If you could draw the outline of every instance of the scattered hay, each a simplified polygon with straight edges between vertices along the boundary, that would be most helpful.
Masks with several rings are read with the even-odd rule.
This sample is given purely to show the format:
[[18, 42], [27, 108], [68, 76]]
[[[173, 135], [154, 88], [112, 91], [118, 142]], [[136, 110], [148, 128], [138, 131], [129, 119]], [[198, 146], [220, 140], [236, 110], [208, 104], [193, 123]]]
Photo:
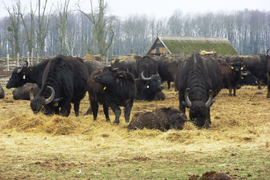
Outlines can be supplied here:
[[[80, 108], [80, 116], [76, 118], [73, 108], [69, 117], [53, 116], [46, 116], [42, 114], [34, 115], [29, 105], [31, 102], [23, 100], [13, 100], [12, 95], [12, 90], [7, 91], [5, 99], [0, 100], [0, 127], [1, 135], [8, 134], [19, 137], [25, 133], [31, 134], [32, 138], [36, 136], [36, 141], [41, 141], [45, 136], [47, 141], [49, 136], [54, 137], [53, 141], [49, 141], [49, 147], [54, 146], [62, 146], [63, 149], [68, 149], [71, 151], [76, 151], [80, 148], [89, 151], [101, 151], [112, 158], [126, 154], [139, 154], [143, 152], [143, 156], [150, 156], [161, 152], [172, 151], [197, 151], [201, 149], [204, 151], [213, 151], [225, 148], [235, 147], [262, 148], [269, 152], [270, 127], [270, 114], [269, 100], [263, 96], [254, 94], [258, 91], [257, 87], [246, 86], [238, 90], [237, 97], [229, 97], [226, 89], [222, 90], [219, 95], [215, 98], [216, 102], [211, 107], [211, 117], [212, 123], [209, 130], [203, 129], [198, 129], [193, 123], [189, 122], [185, 123], [183, 130], [171, 130], [164, 132], [157, 130], [144, 129], [136, 131], [128, 131], [124, 116], [124, 108], [121, 108], [122, 112], [119, 125], [115, 125], [111, 123], [107, 123], [103, 111], [102, 107], [99, 108], [97, 121], [93, 121], [93, 115], [83, 116], [89, 106], [88, 95], [82, 100]], [[152, 111], [157, 108], [170, 107], [178, 109], [179, 105], [178, 98], [178, 93], [174, 91], [172, 87], [170, 91], [165, 88], [164, 92], [167, 98], [165, 101], [135, 101], [131, 113], [131, 118], [137, 113], [148, 111]], [[115, 117], [114, 114], [111, 110], [109, 112], [112, 123]], [[265, 95], [267, 90], [265, 86], [262, 91]], [[259, 101], [261, 105], [252, 105]], [[69, 142], [74, 144], [72, 147]], [[43, 145], [43, 142], [38, 143]], [[186, 113], [188, 116], [188, 109]]]

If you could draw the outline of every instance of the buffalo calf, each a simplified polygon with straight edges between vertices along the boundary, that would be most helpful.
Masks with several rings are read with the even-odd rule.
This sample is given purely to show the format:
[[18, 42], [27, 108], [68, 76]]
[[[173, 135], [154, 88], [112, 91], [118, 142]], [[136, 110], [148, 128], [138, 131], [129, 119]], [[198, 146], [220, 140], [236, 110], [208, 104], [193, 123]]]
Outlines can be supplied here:
[[187, 120], [187, 117], [180, 111], [176, 109], [168, 108], [160, 108], [150, 112], [140, 113], [136, 113], [128, 126], [128, 130], [133, 129], [133, 130], [146, 128], [149, 129], [158, 129], [162, 131], [166, 131], [169, 129], [182, 129], [184, 124]]
[[26, 83], [26, 84], [15, 89], [14, 89], [12, 93], [13, 93], [13, 98], [16, 100], [30, 100], [30, 91], [33, 87], [33, 93], [35, 97], [38, 93], [40, 89], [39, 88], [36, 84], [30, 83]]

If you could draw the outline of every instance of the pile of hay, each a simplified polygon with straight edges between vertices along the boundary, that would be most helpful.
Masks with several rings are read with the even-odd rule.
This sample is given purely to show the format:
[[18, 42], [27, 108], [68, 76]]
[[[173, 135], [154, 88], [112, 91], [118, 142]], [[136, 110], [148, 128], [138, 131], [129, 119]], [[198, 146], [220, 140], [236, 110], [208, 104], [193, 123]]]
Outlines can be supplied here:
[[[21, 100], [13, 100], [11, 91], [6, 93], [6, 98], [0, 101], [0, 124], [1, 138], [7, 134], [14, 134], [27, 133], [34, 137], [39, 137], [50, 136], [52, 140], [51, 144], [59, 145], [65, 149], [70, 145], [62, 143], [70, 140], [77, 149], [73, 151], [81, 150], [94, 151], [100, 151], [110, 156], [116, 156], [120, 154], [133, 153], [156, 154], [160, 152], [174, 151], [212, 151], [234, 147], [251, 148], [262, 148], [269, 151], [270, 147], [270, 112], [269, 99], [266, 98], [267, 90], [267, 86], [260, 90], [252, 86], [245, 86], [238, 90], [236, 97], [228, 97], [228, 90], [223, 89], [215, 99], [216, 101], [211, 107], [211, 117], [212, 123], [209, 130], [204, 129], [200, 130], [191, 123], [186, 123], [182, 130], [171, 130], [164, 132], [155, 129], [151, 130], [146, 129], [127, 131], [128, 124], [124, 120], [124, 108], [122, 108], [122, 113], [120, 119], [120, 125], [116, 125], [106, 122], [102, 107], [99, 109], [97, 121], [93, 121], [93, 115], [83, 116], [89, 106], [89, 101], [87, 96], [82, 100], [80, 108], [80, 116], [76, 117], [72, 106], [70, 117], [52, 116], [46, 116], [42, 114], [34, 115], [31, 110], [29, 101]], [[137, 113], [148, 111], [152, 111], [157, 108], [170, 107], [178, 109], [179, 105], [178, 98], [178, 93], [174, 91], [172, 87], [169, 91], [165, 88], [164, 92], [167, 98], [165, 101], [135, 101], [131, 113], [131, 118]], [[110, 110], [111, 123], [114, 120], [114, 113]], [[264, 94], [256, 94], [259, 91]]]

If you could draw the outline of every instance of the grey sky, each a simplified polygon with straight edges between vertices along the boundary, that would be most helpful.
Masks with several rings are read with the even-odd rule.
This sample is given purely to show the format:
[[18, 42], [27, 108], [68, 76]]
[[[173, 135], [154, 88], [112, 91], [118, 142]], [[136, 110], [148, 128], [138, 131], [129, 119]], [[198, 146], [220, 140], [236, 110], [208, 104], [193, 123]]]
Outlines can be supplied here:
[[[270, 11], [270, 7], [269, 0], [167, 0], [163, 1], [159, 0], [107, 0], [110, 8], [108, 13], [121, 17], [119, 18], [124, 18], [135, 14], [142, 15], [144, 14], [158, 18], [162, 18], [164, 17], [168, 18], [172, 15], [175, 10], [179, 10], [184, 13], [191, 13], [220, 12], [227, 12], [239, 10], [243, 10], [246, 8], [251, 10]], [[5, 8], [4, 3], [10, 8], [15, 1], [13, 0], [5, 0], [0, 2], [0, 17], [7, 16], [8, 14]], [[80, 3], [83, 11], [90, 12], [90, 0], [80, 0]], [[25, 12], [30, 12], [26, 9], [30, 9], [29, 4], [30, 0], [21, 0], [21, 3]], [[53, 3], [55, 7], [57, 3], [64, 3], [64, 0], [48, 0], [50, 7]], [[75, 10], [75, 4], [78, 0], [70, 0], [69, 8]], [[97, 7], [98, 0], [93, 0], [93, 5]], [[38, 0], [32, 0], [33, 3]], [[44, 2], [44, 0], [41, 1]]]

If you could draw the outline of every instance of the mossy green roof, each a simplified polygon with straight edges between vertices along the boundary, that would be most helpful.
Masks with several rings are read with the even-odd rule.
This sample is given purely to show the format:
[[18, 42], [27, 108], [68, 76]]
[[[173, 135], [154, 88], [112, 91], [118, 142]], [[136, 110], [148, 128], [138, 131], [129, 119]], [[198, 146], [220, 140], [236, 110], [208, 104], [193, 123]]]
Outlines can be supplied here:
[[214, 51], [219, 55], [238, 55], [237, 51], [235, 50], [227, 38], [219, 37], [188, 37], [184, 36], [182, 37], [164, 36], [160, 36], [162, 37], [158, 37], [166, 48], [169, 53], [173, 55], [190, 55], [194, 52], [199, 52], [199, 53], [204, 50], [207, 51]]

